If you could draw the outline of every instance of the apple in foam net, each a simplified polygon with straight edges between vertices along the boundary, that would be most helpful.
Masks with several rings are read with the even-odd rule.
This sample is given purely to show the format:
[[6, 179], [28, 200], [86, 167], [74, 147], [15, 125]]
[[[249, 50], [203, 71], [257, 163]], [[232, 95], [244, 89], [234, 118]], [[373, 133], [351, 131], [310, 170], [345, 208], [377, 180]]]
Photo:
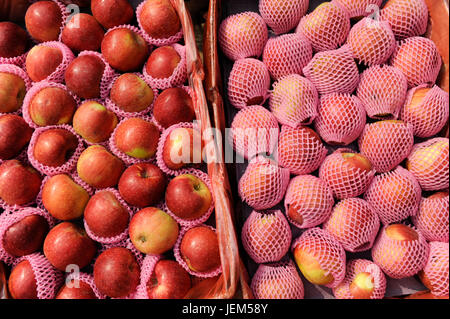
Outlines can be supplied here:
[[93, 290], [91, 286], [85, 282], [80, 280], [79, 282], [79, 286], [78, 287], [73, 284], [71, 285], [64, 284], [60, 289], [55, 298], [56, 299], [98, 299]]
[[159, 39], [163, 39], [171, 37], [180, 31], [181, 25], [180, 20], [174, 8], [169, 0], [147, 0], [143, 6], [140, 16], [140, 22], [144, 31], [149, 34], [152, 38]]
[[367, 272], [359, 272], [354, 278], [349, 287], [350, 292], [355, 299], [370, 299], [372, 294], [375, 289], [375, 285], [373, 276]]
[[167, 186], [165, 198], [167, 206], [172, 213], [185, 220], [194, 220], [204, 215], [210, 208], [212, 201], [212, 195], [207, 185], [199, 178], [191, 174], [182, 174], [172, 179]]
[[110, 96], [111, 100], [122, 110], [128, 112], [140, 112], [148, 108], [153, 103], [154, 97], [153, 91], [144, 80], [135, 74], [127, 73], [118, 77], [115, 81], [111, 89]]
[[28, 9], [25, 15], [25, 23], [27, 30], [33, 38], [40, 42], [53, 41], [57, 41], [60, 33], [63, 20], [61, 9], [56, 2], [50, 1], [39, 1], [32, 4]]
[[60, 166], [67, 162], [73, 155], [78, 145], [78, 139], [74, 134], [67, 130], [59, 128], [54, 128], [42, 132], [37, 138], [33, 150], [33, 157], [40, 163], [47, 166], [56, 167]]
[[153, 274], [147, 284], [147, 294], [150, 299], [182, 299], [187, 293], [191, 287], [191, 280], [189, 275], [177, 262], [170, 260], [161, 260], [156, 263]]
[[0, 166], [0, 197], [7, 205], [23, 205], [32, 202], [36, 197], [40, 189], [42, 179], [38, 172], [34, 168], [23, 163], [17, 160], [9, 160], [4, 162]]
[[29, 113], [32, 120], [36, 125], [43, 126], [66, 124], [71, 123], [73, 115], [77, 106], [75, 99], [71, 96], [69, 92], [61, 88], [53, 87], [45, 87], [34, 95], [29, 106]]
[[6, 21], [0, 23], [0, 57], [7, 58], [13, 58], [21, 55], [25, 53], [28, 47], [28, 36], [26, 31], [18, 25], [14, 23]]
[[45, 79], [52, 74], [63, 61], [63, 54], [59, 48], [50, 47], [44, 44], [35, 46], [31, 49], [27, 55], [25, 63], [25, 67], [28, 74], [30, 78], [33, 82], [37, 82], [41, 81]]
[[42, 202], [46, 210], [55, 218], [59, 220], [71, 220], [79, 218], [82, 216], [87, 203], [90, 197], [87, 191], [73, 180], [69, 175], [63, 174], [59, 174], [51, 177], [46, 181], [42, 189]]
[[111, 135], [118, 123], [118, 119], [115, 113], [107, 109], [104, 105], [94, 101], [87, 101], [78, 107], [73, 117], [73, 127], [76, 132], [87, 141], [91, 143], [98, 143], [105, 142]]
[[202, 155], [203, 143], [201, 134], [198, 130], [191, 128], [185, 128], [179, 127], [171, 131], [164, 143], [162, 156], [164, 162], [169, 169], [177, 170], [182, 168], [189, 164], [198, 163], [202, 162]]
[[37, 299], [37, 284], [34, 272], [29, 261], [25, 260], [19, 263], [12, 269], [8, 282], [8, 289], [13, 299]]
[[133, 19], [134, 14], [134, 10], [130, 3], [126, 0], [91, 0], [91, 10], [93, 15], [96, 19], [105, 29], [109, 29], [116, 26], [127, 24]]
[[24, 98], [26, 94], [26, 87], [25, 82], [20, 76], [13, 74], [5, 72], [0, 72], [0, 113], [8, 113], [17, 111], [21, 107], [23, 103]]
[[78, 96], [84, 99], [91, 99], [100, 97], [101, 82], [105, 68], [105, 64], [99, 57], [92, 55], [82, 55], [74, 59], [68, 66], [64, 75], [67, 87]]
[[195, 113], [192, 99], [188, 93], [183, 88], [170, 88], [161, 92], [155, 101], [153, 111], [156, 121], [165, 128], [168, 128], [169, 126], [183, 122], [192, 122], [195, 118]]
[[106, 238], [114, 237], [124, 232], [128, 225], [130, 219], [130, 215], [128, 211], [121, 203], [114, 193], [107, 191], [101, 191], [92, 196], [89, 200], [84, 211], [84, 219], [91, 232], [96, 236]]
[[30, 141], [33, 131], [23, 119], [23, 118], [17, 115], [7, 114], [0, 117], [0, 159], [5, 160], [10, 159], [17, 156], [25, 146]]
[[297, 264], [300, 270], [307, 280], [312, 283], [318, 285], [326, 285], [332, 283], [334, 280], [332, 273], [328, 270], [321, 267], [318, 256], [306, 249], [304, 249], [298, 245], [294, 250], [294, 257]]
[[159, 209], [152, 207], [148, 207], [141, 210], [134, 215], [130, 223], [129, 230], [129, 236], [134, 246], [141, 252], [146, 254], [157, 255], [162, 254], [173, 248], [177, 240], [179, 232], [179, 228], [177, 222], [167, 213]]
[[145, 66], [147, 74], [154, 78], [162, 79], [165, 78], [169, 78], [174, 72], [174, 71], [180, 62], [181, 58], [177, 51], [173, 47], [169, 46], [163, 46], [156, 49], [151, 53], [149, 58]]
[[197, 226], [190, 229], [184, 234], [180, 247], [180, 252], [181, 256], [191, 270], [197, 272], [208, 272], [213, 271], [219, 267], [221, 263], [219, 249], [218, 239], [215, 231], [205, 226]]
[[117, 184], [124, 169], [124, 163], [118, 158], [112, 154], [104, 147], [100, 145], [93, 145], [84, 150], [79, 157], [77, 164], [77, 173], [81, 179], [90, 185], [96, 188], [102, 188], [113, 187]]
[[54, 267], [62, 271], [66, 271], [66, 267], [70, 265], [76, 265], [81, 269], [87, 266], [93, 259], [97, 249], [94, 241], [88, 237], [84, 229], [83, 229], [71, 222], [62, 222], [51, 229], [44, 240], [43, 251], [45, 256]]
[[44, 217], [34, 214], [24, 217], [24, 218], [9, 226], [5, 231], [3, 237], [3, 242], [2, 242], [4, 250], [11, 255], [17, 257], [28, 255], [40, 249], [49, 230], [49, 226], [47, 221]]
[[93, 16], [85, 13], [79, 13], [72, 16], [70, 20], [66, 24], [61, 35], [61, 41], [74, 51], [78, 51], [80, 52], [86, 50], [97, 51], [100, 47], [105, 33], [102, 27]]
[[155, 205], [163, 199], [166, 186], [166, 177], [159, 167], [150, 163], [138, 163], [129, 167], [124, 171], [119, 180], [118, 189], [123, 199], [130, 205], [141, 208]]

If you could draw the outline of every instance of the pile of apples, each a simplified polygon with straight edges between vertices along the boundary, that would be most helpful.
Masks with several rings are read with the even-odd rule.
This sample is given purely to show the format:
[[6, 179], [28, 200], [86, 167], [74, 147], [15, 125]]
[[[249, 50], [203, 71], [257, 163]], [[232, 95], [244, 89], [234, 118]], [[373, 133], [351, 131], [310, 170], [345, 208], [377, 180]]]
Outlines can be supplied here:
[[[180, 42], [183, 36], [180, 20], [169, 0], [146, 0], [135, 10], [127, 0], [100, 0], [84, 1], [90, 7], [92, 14], [80, 13], [68, 16], [65, 3], [53, 1], [33, 1], [24, 15], [25, 28], [8, 21], [0, 22], [0, 261], [11, 267], [8, 282], [10, 296], [15, 299], [32, 298], [183, 298], [193, 285], [203, 278], [214, 277], [221, 272], [218, 240], [214, 228], [205, 224], [211, 215], [214, 205], [207, 174], [201, 171], [202, 144], [195, 146], [200, 132], [192, 125], [195, 115], [190, 88], [183, 85], [187, 82], [185, 48]], [[194, 164], [193, 157], [201, 159]]]
[[[428, 22], [428, 11], [424, 0], [390, 0], [380, 9], [381, 0], [335, 0], [323, 3], [307, 14], [309, 0], [259, 0], [259, 12], [243, 12], [229, 16], [220, 24], [219, 41], [223, 54], [234, 63], [228, 78], [227, 88], [228, 100], [237, 110], [231, 126], [230, 143], [249, 163], [239, 182], [238, 189], [241, 200], [254, 209], [242, 227], [242, 242], [247, 253], [259, 266], [252, 279], [251, 287], [256, 298], [303, 298], [305, 294], [302, 279], [296, 269], [295, 263], [304, 278], [313, 284], [331, 288], [336, 298], [384, 298], [386, 291], [386, 276], [398, 279], [417, 275], [434, 296], [449, 296], [449, 138], [437, 137], [449, 120], [449, 94], [435, 84], [442, 62], [436, 45], [424, 36]], [[293, 230], [301, 235], [294, 239]]]

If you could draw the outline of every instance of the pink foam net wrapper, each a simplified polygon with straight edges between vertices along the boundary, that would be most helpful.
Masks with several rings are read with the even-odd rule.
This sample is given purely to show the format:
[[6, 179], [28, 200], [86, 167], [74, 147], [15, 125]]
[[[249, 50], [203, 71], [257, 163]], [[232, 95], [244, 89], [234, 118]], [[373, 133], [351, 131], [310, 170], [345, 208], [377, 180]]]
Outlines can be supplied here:
[[61, 286], [63, 282], [63, 273], [54, 268], [44, 255], [40, 253], [35, 253], [22, 257], [16, 260], [14, 266], [18, 264], [23, 261], [28, 261], [30, 264], [34, 273], [36, 282], [37, 290], [37, 295], [38, 299], [54, 299], [56, 295], [58, 290]]
[[395, 170], [375, 176], [372, 182], [364, 195], [364, 199], [369, 203], [378, 214], [382, 223], [385, 225], [398, 222], [416, 214], [419, 208], [421, 197], [421, 189], [418, 182], [412, 174], [399, 165]]
[[136, 299], [150, 299], [147, 292], [147, 286], [153, 274], [156, 264], [160, 261], [162, 257], [159, 255], [146, 255], [143, 261], [143, 263], [141, 269], [140, 284], [138, 285], [136, 293], [134, 297]]
[[184, 259], [181, 254], [181, 245], [183, 238], [187, 231], [195, 227], [206, 227], [214, 231], [217, 231], [213, 227], [206, 225], [203, 224], [190, 227], [185, 227], [181, 229], [179, 236], [173, 250], [175, 259], [190, 275], [201, 278], [210, 278], [215, 277], [222, 273], [222, 266], [220, 265], [215, 269], [208, 272], [197, 272], [190, 269], [188, 265]]
[[284, 204], [287, 217], [290, 223], [301, 229], [314, 227], [319, 225], [326, 221], [330, 217], [334, 203], [332, 192], [325, 182], [318, 178], [312, 175], [301, 175], [293, 178], [290, 182], [287, 189]]
[[[188, 122], [183, 122], [178, 124], [175, 124], [163, 131], [159, 140], [158, 145], [156, 156], [156, 161], [159, 168], [166, 174], [174, 176], [178, 175], [183, 168], [179, 169], [172, 169], [168, 167], [164, 159], [164, 152], [166, 141], [171, 139], [171, 133], [176, 129], [184, 128], [188, 129], [192, 129], [199, 133], [193, 136], [192, 145], [194, 150], [187, 150], [183, 152], [190, 154], [193, 151], [192, 163], [186, 163], [186, 165], [191, 166], [200, 166], [202, 162], [202, 147], [201, 134], [199, 128], [192, 123]], [[186, 158], [182, 153], [179, 160], [185, 163]], [[183, 138], [189, 137], [187, 130], [184, 136], [183, 134]], [[199, 137], [197, 141], [196, 136]]]
[[416, 178], [424, 191], [431, 191], [449, 189], [449, 139], [437, 137], [415, 145], [414, 146], [407, 160], [406, 167]]
[[[414, 135], [418, 137], [424, 138], [433, 136], [439, 133], [445, 125], [449, 116], [449, 94], [436, 85], [430, 88], [426, 85], [420, 85], [420, 86], [410, 89], [406, 97], [405, 103], [401, 111], [400, 116], [402, 120], [413, 125]], [[428, 90], [424, 93], [422, 92]]]
[[[136, 158], [128, 155], [121, 151], [115, 144], [115, 138], [117, 131], [121, 124], [131, 118], [126, 118], [119, 122], [118, 124], [111, 135], [111, 136], [108, 143], [108, 147], [111, 151], [111, 153], [118, 157], [120, 159], [127, 165], [129, 166], [137, 163], [148, 162], [154, 162], [156, 154], [156, 152], [155, 151], [155, 155], [149, 158], [145, 159]], [[154, 121], [153, 117], [145, 116], [140, 116], [139, 118], [144, 120], [152, 124], [159, 129], [158, 125]]]
[[235, 116], [233, 120], [229, 131], [228, 140], [238, 154], [247, 159], [249, 159], [258, 154], [271, 154], [274, 152], [278, 139], [278, 135], [279, 129], [277, 120], [271, 112], [262, 106], [258, 105], [253, 105], [241, 109]]
[[429, 281], [430, 289], [433, 294], [437, 296], [449, 296], [449, 247], [448, 243], [434, 241], [429, 244], [430, 248], [429, 256], [426, 264], [423, 270], [423, 274]]
[[323, 95], [334, 93], [346, 93], [351, 94], [357, 88], [359, 80], [359, 72], [356, 63], [348, 46], [346, 44], [340, 48], [335, 50], [318, 52], [303, 70], [304, 75], [312, 82], [320, 94]]
[[[31, 165], [44, 175], [52, 176], [57, 174], [70, 173], [76, 166], [79, 157], [84, 149], [84, 145], [83, 140], [74, 130], [70, 125], [65, 124], [61, 125], [58, 125], [42, 127], [35, 129], [30, 141], [27, 152], [29, 161], [30, 161]], [[39, 136], [41, 134], [46, 131], [53, 129], [63, 129], [68, 131], [78, 138], [78, 145], [77, 147], [69, 159], [62, 165], [58, 167], [54, 167], [41, 164], [34, 156], [34, 147]]]
[[389, 1], [383, 8], [380, 13], [380, 18], [388, 22], [391, 26], [397, 40], [401, 40], [410, 37], [421, 35], [425, 33], [428, 25], [428, 11], [427, 6], [424, 0], [396, 0], [392, 1]]
[[270, 74], [265, 64], [261, 61], [251, 58], [246, 58], [235, 61], [228, 80], [228, 99], [233, 106], [239, 109], [249, 105], [263, 104], [269, 95], [270, 83]]
[[183, 38], [183, 32], [180, 26], [180, 30], [177, 33], [173, 35], [168, 38], [154, 38], [149, 35], [144, 29], [142, 26], [141, 21], [141, 13], [144, 5], [146, 1], [142, 1], [140, 5], [136, 8], [136, 16], [138, 24], [142, 34], [141, 34], [147, 42], [157, 47], [169, 45], [175, 43], [179, 41]]
[[180, 60], [177, 65], [173, 72], [169, 77], [165, 78], [155, 78], [148, 74], [147, 69], [147, 65], [144, 66], [142, 73], [150, 87], [157, 89], [164, 90], [168, 88], [180, 86], [184, 84], [187, 80], [186, 50], [185, 46], [176, 43], [171, 45], [178, 54], [180, 56]]
[[290, 173], [298, 175], [308, 174], [318, 169], [328, 152], [317, 134], [311, 129], [307, 127], [302, 127], [294, 128], [283, 125], [280, 132], [277, 154], [279, 164], [290, 171]]
[[[0, 73], [6, 73], [18, 76], [19, 77], [24, 81], [26, 90], [27, 92], [31, 87], [31, 79], [29, 78], [27, 73], [20, 67], [16, 65], [12, 64], [0, 64]], [[3, 107], [0, 108], [0, 116], [1, 116], [8, 113], [11, 114], [15, 114], [19, 115], [21, 112], [22, 105], [21, 105], [18, 110], [11, 112], [2, 112]]]
[[449, 194], [443, 192], [438, 195], [422, 198], [419, 209], [416, 215], [412, 217], [413, 224], [419, 229], [428, 241], [432, 241], [449, 242]]
[[380, 7], [383, 1], [384, 0], [332, 0], [333, 2], [338, 3], [342, 6], [348, 11], [350, 18], [357, 18], [367, 16], [373, 14], [378, 13]]
[[350, 17], [347, 10], [337, 2], [326, 2], [317, 7], [316, 9], [301, 19], [296, 29], [296, 33], [299, 33], [305, 36], [310, 42], [315, 52], [334, 50], [344, 43], [348, 35], [351, 26], [350, 23]]
[[257, 263], [275, 262], [281, 260], [288, 252], [290, 247], [292, 236], [291, 230], [289, 224], [284, 215], [280, 210], [260, 212], [253, 211], [244, 223], [241, 234], [243, 246], [248, 255]]
[[229, 59], [234, 61], [239, 59], [253, 57], [258, 58], [262, 53], [268, 38], [268, 30], [266, 25], [261, 16], [254, 12], [244, 12], [232, 15], [223, 20], [219, 28], [218, 35], [219, 44], [222, 51]]
[[16, 57], [10, 57], [8, 58], [4, 57], [0, 57], [0, 65], [4, 64], [8, 64], [15, 65], [19, 67], [23, 67], [25, 63], [26, 57], [28, 53], [28, 52]]
[[98, 58], [102, 61], [105, 66], [100, 84], [100, 94], [99, 98], [102, 100], [106, 99], [109, 95], [109, 94], [111, 87], [111, 82], [117, 77], [117, 73], [114, 70], [109, 64], [106, 60], [101, 53], [93, 51], [86, 51], [79, 52], [78, 57], [85, 56], [94, 56]]
[[[105, 106], [110, 110], [116, 114], [121, 118], [139, 117], [150, 116], [153, 109], [154, 102], [158, 96], [158, 90], [152, 87], [149, 80], [143, 74], [139, 73], [133, 73], [146, 83], [153, 92], [153, 100], [151, 104], [147, 106], [144, 110], [136, 112], [128, 112], [124, 110], [119, 106], [112, 101], [111, 98], [106, 98], [105, 102]], [[117, 75], [114, 79], [112, 79], [110, 83], [109, 90], [111, 90], [114, 85], [115, 81], [121, 76]]]
[[292, 33], [288, 34], [285, 34], [268, 40], [263, 52], [262, 60], [267, 67], [272, 78], [276, 80], [291, 74], [297, 74], [301, 75], [303, 74], [302, 70], [312, 58], [313, 54], [311, 45], [307, 39], [299, 34]]
[[[48, 88], [57, 88], [65, 91], [70, 94], [70, 95], [78, 107], [80, 103], [80, 99], [75, 94], [68, 90], [66, 86], [60, 83], [45, 81], [41, 81], [35, 83], [27, 92], [24, 99], [23, 104], [22, 111], [22, 115], [24, 119], [30, 127], [35, 128], [41, 127], [33, 121], [29, 109], [32, 103], [35, 96], [42, 90]], [[70, 118], [70, 123], [72, 122]]]
[[357, 90], [357, 95], [363, 104], [369, 117], [375, 119], [397, 119], [406, 97], [408, 87], [406, 78], [398, 68], [386, 65], [375, 65], [365, 70], [361, 75], [359, 84]]
[[280, 167], [275, 163], [269, 159], [258, 156], [251, 160], [240, 180], [239, 179], [238, 190], [241, 199], [254, 209], [258, 210], [262, 210], [271, 208], [277, 204], [282, 200], [288, 186], [290, 174], [288, 169]]
[[301, 125], [310, 125], [316, 118], [318, 113], [317, 108], [319, 98], [317, 90], [309, 80], [297, 74], [293, 74], [283, 77], [273, 84], [273, 89], [271, 93], [269, 103], [270, 109], [280, 124], [290, 126], [295, 128]]
[[331, 274], [334, 280], [324, 286], [330, 288], [335, 288], [344, 280], [346, 268], [346, 256], [345, 251], [341, 244], [329, 233], [321, 228], [315, 227], [316, 228], [311, 228], [302, 233], [302, 235], [295, 240], [291, 247], [292, 250], [300, 249], [308, 254], [315, 257], [319, 264], [321, 269], [325, 270], [325, 275]]
[[366, 125], [358, 141], [360, 152], [366, 157], [367, 157], [377, 172], [387, 172], [393, 169], [403, 161], [410, 153], [414, 143], [413, 129], [411, 125], [401, 122], [380, 121]]
[[411, 37], [400, 42], [392, 56], [390, 62], [391, 65], [399, 69], [404, 74], [407, 79], [408, 85], [409, 88], [424, 84], [433, 85], [436, 81], [438, 75], [442, 64], [442, 59], [434, 42], [428, 38], [420, 37]]
[[386, 228], [389, 226], [384, 226], [381, 230], [372, 249], [372, 259], [383, 271], [388, 276], [395, 279], [400, 279], [413, 276], [423, 269], [426, 264], [429, 254], [429, 246], [421, 232], [416, 230], [412, 226], [411, 229], [417, 231], [417, 239], [404, 241], [393, 239], [386, 235]]
[[349, 198], [341, 201], [335, 206], [329, 219], [324, 223], [323, 228], [333, 235], [342, 245], [346, 251], [353, 252], [358, 252], [367, 250], [372, 247], [378, 232], [380, 224], [378, 215], [372, 207], [364, 200], [360, 198]]
[[286, 33], [296, 27], [301, 19], [306, 14], [309, 4], [309, 0], [287, 0], [283, 1], [271, 0], [261, 0], [259, 3], [259, 12], [266, 23], [277, 35], [279, 34]]
[[351, 143], [359, 137], [366, 123], [366, 112], [364, 107], [359, 98], [353, 95], [347, 94], [335, 93], [321, 96], [318, 108], [318, 115], [314, 122], [316, 131], [327, 144], [339, 145], [347, 145]]
[[369, 260], [361, 259], [354, 259], [348, 261], [346, 269], [346, 275], [342, 283], [337, 287], [333, 289], [333, 293], [336, 299], [355, 299], [351, 292], [350, 287], [356, 276], [361, 273], [367, 273], [371, 275], [373, 286], [373, 290], [369, 298], [370, 299], [383, 299], [385, 295], [386, 289], [386, 278], [379, 266]]
[[93, 275], [82, 272], [78, 272], [80, 273], [72, 273], [66, 276], [65, 280], [66, 284], [69, 283], [74, 286], [76, 285], [76, 281], [82, 282], [90, 286], [92, 290], [97, 298], [98, 299], [106, 299], [106, 296], [100, 292], [98, 288], [96, 286], [94, 280]]
[[[49, 82], [53, 82], [62, 83], [64, 80], [64, 75], [66, 70], [68, 66], [73, 60], [75, 56], [69, 47], [63, 43], [58, 41], [51, 41], [38, 44], [38, 46], [44, 46], [52, 48], [55, 48], [60, 50], [62, 54], [62, 61], [55, 71], [53, 72], [44, 80]], [[26, 63], [24, 67], [26, 71]]]
[[[88, 236], [95, 241], [104, 244], [113, 244], [125, 240], [128, 236], [128, 227], [119, 234], [115, 236], [111, 237], [105, 237], [97, 236], [90, 228], [88, 224], [84, 218], [83, 220], [85, 229]], [[105, 188], [107, 189], [97, 190], [96, 194], [100, 192], [109, 192], [113, 194], [115, 198], [119, 201], [122, 207], [125, 208], [131, 218], [133, 214], [133, 210], [130, 208], [117, 190], [112, 188]]]
[[344, 199], [358, 196], [364, 193], [371, 183], [375, 174], [375, 169], [366, 170], [356, 166], [347, 161], [343, 155], [343, 153], [355, 153], [354, 150], [343, 148], [337, 150], [325, 158], [320, 167], [319, 172], [319, 177], [332, 189], [334, 197], [338, 199]]
[[[177, 223], [184, 227], [190, 228], [203, 223], [207, 221], [211, 215], [214, 210], [214, 198], [212, 197], [211, 205], [207, 211], [201, 216], [195, 219], [185, 219], [181, 218], [171, 211], [166, 204], [162, 205], [161, 209], [174, 218]], [[213, 193], [212, 190], [212, 185], [210, 180], [208, 174], [200, 170], [190, 168], [192, 169], [183, 169], [177, 172], [177, 176], [188, 174], [195, 176], [201, 180], [208, 188], [212, 196]]]
[[268, 264], [260, 264], [251, 281], [251, 288], [256, 299], [304, 299], [304, 288], [303, 283], [298, 273], [294, 264], [291, 260]]
[[10, 254], [5, 250], [3, 246], [3, 242], [5, 234], [9, 227], [15, 224], [25, 218], [32, 215], [36, 215], [44, 217], [46, 220], [50, 230], [55, 224], [55, 219], [47, 212], [38, 208], [30, 207], [28, 208], [24, 208], [20, 210], [14, 211], [7, 211], [0, 215], [0, 260], [4, 262], [9, 265], [12, 265], [16, 259], [16, 257]]

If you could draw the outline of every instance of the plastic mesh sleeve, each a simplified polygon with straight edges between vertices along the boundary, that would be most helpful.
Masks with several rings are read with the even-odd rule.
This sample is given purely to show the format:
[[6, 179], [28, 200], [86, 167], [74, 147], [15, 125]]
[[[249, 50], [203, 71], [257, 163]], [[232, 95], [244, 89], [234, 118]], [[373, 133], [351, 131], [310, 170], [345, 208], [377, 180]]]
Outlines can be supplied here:
[[430, 246], [430, 251], [428, 259], [426, 264], [423, 270], [423, 274], [428, 281], [429, 287], [432, 293], [437, 296], [449, 296], [449, 247], [448, 243], [438, 242], [432, 242], [428, 245]]
[[161, 260], [161, 256], [157, 255], [146, 255], [143, 261], [142, 267], [141, 268], [140, 283], [137, 288], [136, 295], [135, 293], [134, 299], [149, 299], [147, 291], [147, 286], [153, 274], [155, 267], [159, 260]]
[[428, 241], [434, 241], [449, 242], [449, 195], [447, 191], [446, 195], [436, 197], [432, 196], [426, 198], [422, 198], [419, 209], [416, 215], [412, 217], [413, 224], [420, 230]]
[[262, 17], [269, 27], [277, 34], [285, 33], [295, 28], [298, 24], [300, 20], [306, 13], [309, 5], [309, 0], [259, 0], [259, 11]]
[[342, 6], [348, 11], [350, 18], [357, 18], [370, 15], [369, 14], [374, 14], [373, 9], [381, 7], [383, 0], [331, 0], [338, 3]]

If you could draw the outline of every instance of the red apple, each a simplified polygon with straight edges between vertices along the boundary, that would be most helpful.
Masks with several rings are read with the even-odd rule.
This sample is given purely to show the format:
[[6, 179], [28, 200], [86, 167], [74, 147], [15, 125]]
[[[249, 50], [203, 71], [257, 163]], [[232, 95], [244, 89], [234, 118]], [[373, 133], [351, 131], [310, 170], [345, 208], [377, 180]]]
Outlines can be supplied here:
[[181, 242], [180, 249], [181, 256], [191, 270], [197, 272], [209, 272], [218, 268], [221, 264], [217, 234], [211, 229], [205, 226], [197, 226], [190, 229], [185, 233]]
[[191, 287], [191, 280], [189, 275], [177, 262], [170, 260], [161, 260], [156, 263], [152, 276], [147, 284], [147, 294], [150, 299], [182, 299], [187, 293]]
[[103, 146], [97, 145], [93, 145], [84, 150], [80, 156], [77, 163], [77, 171], [80, 178], [90, 185], [97, 188], [102, 188], [113, 187], [117, 184], [124, 169], [124, 163], [119, 159], [106, 150]]
[[202, 151], [203, 145], [200, 131], [190, 128], [180, 128], [173, 129], [164, 143], [162, 158], [167, 167], [173, 170], [181, 169], [188, 164], [196, 163], [200, 163], [202, 158]]
[[207, 185], [199, 178], [191, 174], [183, 174], [176, 177], [170, 181], [167, 187], [165, 198], [167, 206], [171, 212], [180, 218], [187, 220], [194, 220], [204, 215], [210, 208], [212, 201], [212, 195]]
[[70, 222], [62, 222], [51, 229], [45, 239], [43, 249], [45, 256], [54, 267], [62, 271], [66, 271], [66, 267], [72, 264], [76, 265], [81, 269], [88, 265], [93, 259], [97, 249], [94, 241], [87, 236], [85, 230]]
[[73, 127], [76, 132], [87, 141], [91, 143], [100, 143], [106, 141], [111, 135], [118, 123], [118, 119], [114, 112], [109, 110], [103, 105], [94, 101], [86, 101], [76, 111], [73, 118]]
[[96, 19], [105, 29], [109, 29], [118, 26], [122, 25], [127, 24], [133, 19], [134, 13], [134, 9], [127, 0], [91, 0], [91, 10], [93, 15]]
[[23, 118], [17, 115], [8, 114], [6, 115], [0, 116], [0, 159], [5, 160], [13, 158], [19, 155], [21, 151], [30, 140], [32, 135], [33, 131], [23, 119]]
[[153, 102], [154, 96], [153, 90], [140, 77], [135, 74], [130, 73], [126, 73], [116, 79], [110, 91], [110, 98], [121, 110], [128, 112], [139, 112], [144, 110], [150, 106]]
[[29, 215], [9, 226], [5, 231], [3, 237], [3, 247], [8, 254], [17, 257], [24, 256], [32, 253], [40, 249], [44, 241], [46, 235], [49, 230], [49, 226], [47, 220], [43, 217], [39, 215]]
[[123, 173], [119, 181], [118, 189], [123, 199], [132, 206], [143, 208], [144, 207], [155, 205], [163, 198], [166, 185], [166, 179], [164, 174], [159, 167], [150, 163], [137, 163], [127, 168]]
[[94, 266], [94, 280], [97, 287], [102, 293], [110, 297], [115, 298], [126, 297], [135, 291], [140, 281], [140, 268], [133, 253], [128, 249], [120, 247], [117, 247], [108, 249], [101, 254], [97, 259]]
[[349, 287], [350, 291], [350, 292], [354, 298], [355, 299], [370, 299], [370, 298], [372, 294], [375, 289], [374, 279], [372, 275], [370, 273], [366, 272], [361, 272], [356, 275], [351, 283]]
[[69, 22], [65, 26], [62, 32], [61, 37], [62, 42], [74, 51], [82, 51], [87, 50], [96, 51], [100, 48], [104, 35], [104, 31], [102, 27], [93, 16], [85, 13], [80, 13], [72, 16]]
[[9, 205], [24, 205], [34, 200], [39, 192], [41, 184], [41, 177], [35, 169], [17, 160], [9, 160], [4, 162], [0, 166], [0, 198]]
[[10, 73], [4, 72], [0, 72], [0, 113], [8, 113], [17, 111], [22, 105], [26, 92], [26, 86], [24, 80], [19, 76]]
[[163, 46], [156, 49], [151, 53], [149, 58], [145, 66], [147, 74], [154, 78], [160, 78], [158, 79], [168, 78], [172, 75], [175, 69], [181, 61], [181, 57], [173, 47], [169, 46]]
[[57, 294], [55, 298], [56, 299], [98, 299], [90, 285], [80, 280], [79, 283], [79, 287], [70, 287], [65, 284], [63, 285]]
[[105, 65], [99, 57], [92, 55], [83, 55], [74, 59], [68, 66], [65, 72], [65, 83], [70, 90], [83, 99], [92, 99], [100, 97], [100, 88], [101, 82], [105, 68]]
[[35, 275], [33, 270], [29, 261], [25, 260], [15, 266], [12, 270], [9, 279], [8, 284], [8, 288], [12, 298], [15, 299], [37, 299], [37, 285]]
[[130, 223], [129, 232], [130, 239], [135, 247], [142, 253], [155, 255], [162, 254], [173, 248], [177, 240], [179, 232], [179, 228], [177, 222], [167, 213], [157, 208], [152, 207], [148, 207], [141, 210], [134, 215]]
[[183, 88], [170, 88], [163, 91], [155, 100], [153, 112], [156, 120], [159, 124], [165, 128], [167, 128], [172, 125], [182, 122], [192, 122], [195, 118], [195, 113], [192, 100], [189, 94]]
[[113, 193], [109, 191], [102, 191], [96, 193], [88, 202], [84, 212], [84, 219], [90, 230], [95, 236], [107, 238], [116, 236], [124, 232], [128, 226], [130, 215], [127, 209], [124, 207]]
[[65, 174], [60, 174], [51, 177], [46, 181], [42, 189], [42, 202], [46, 210], [55, 218], [61, 220], [71, 220], [79, 218], [82, 216], [86, 205], [89, 200], [89, 194], [83, 187], [79, 185], [69, 176]]
[[139, 20], [144, 31], [149, 34], [152, 38], [159, 39], [163, 39], [168, 38], [174, 35], [179, 31], [180, 31], [181, 25], [179, 18], [175, 10], [169, 0], [147, 0], [143, 6], [142, 9]]
[[42, 132], [36, 139], [33, 151], [34, 158], [40, 163], [47, 166], [56, 167], [60, 166], [67, 162], [73, 155], [78, 145], [78, 139], [74, 134], [67, 130], [59, 128], [54, 128]]
[[140, 159], [148, 159], [154, 156], [156, 152], [160, 135], [158, 128], [152, 123], [140, 118], [129, 118], [120, 123], [116, 130], [114, 137], [114, 142], [117, 148], [124, 153], [132, 157]]
[[27, 30], [32, 37], [39, 42], [53, 41], [57, 41], [62, 27], [63, 18], [61, 10], [57, 3], [52, 1], [39, 1], [32, 4], [28, 9], [25, 16], [25, 23]]
[[31, 49], [27, 55], [25, 63], [26, 70], [29, 76], [32, 81], [37, 82], [41, 81], [45, 79], [52, 74], [63, 61], [63, 54], [60, 49], [46, 46], [43, 44], [35, 46]]
[[122, 72], [134, 71], [140, 69], [149, 55], [149, 49], [148, 45], [142, 37], [138, 33], [126, 28], [119, 28], [111, 31], [106, 34], [101, 44], [101, 51], [104, 57], [112, 67]]
[[2, 0], [0, 3], [0, 21], [4, 21], [23, 22], [26, 11], [30, 3], [28, 0]]
[[6, 21], [0, 23], [0, 57], [5, 58], [11, 58], [19, 56], [25, 53], [28, 47], [28, 36], [26, 31], [18, 25], [14, 23]]
[[34, 123], [40, 126], [58, 125], [71, 123], [73, 115], [77, 106], [75, 99], [71, 96], [69, 92], [61, 88], [53, 87], [46, 87], [41, 90], [35, 95], [33, 97], [29, 106], [29, 114]]

